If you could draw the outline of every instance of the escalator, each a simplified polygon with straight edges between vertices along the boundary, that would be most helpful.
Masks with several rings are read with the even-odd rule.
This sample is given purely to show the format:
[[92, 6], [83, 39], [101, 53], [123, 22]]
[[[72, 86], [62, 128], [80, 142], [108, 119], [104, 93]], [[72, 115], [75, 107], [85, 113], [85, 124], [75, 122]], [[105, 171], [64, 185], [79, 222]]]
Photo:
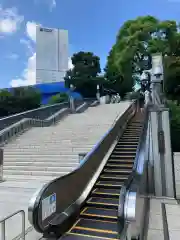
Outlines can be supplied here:
[[81, 208], [80, 213], [78, 217], [74, 224], [68, 232], [59, 239], [70, 239], [74, 240], [78, 239], [80, 240], [87, 239], [91, 240], [100, 239], [118, 239], [120, 238], [118, 234], [117, 214], [119, 202], [120, 189], [127, 179], [132, 170], [141, 133], [143, 125], [143, 118], [142, 114], [137, 113], [129, 123], [126, 129], [116, 145], [109, 158], [94, 186], [91, 192], [87, 198], [84, 205]]

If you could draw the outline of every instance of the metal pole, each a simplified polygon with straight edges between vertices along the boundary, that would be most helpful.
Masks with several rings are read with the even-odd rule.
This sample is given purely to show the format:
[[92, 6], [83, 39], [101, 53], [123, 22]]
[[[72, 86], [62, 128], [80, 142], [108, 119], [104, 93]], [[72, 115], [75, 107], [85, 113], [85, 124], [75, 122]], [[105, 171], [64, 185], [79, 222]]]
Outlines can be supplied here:
[[96, 96], [98, 101], [100, 101], [100, 90], [99, 92], [100, 87], [101, 86], [97, 85], [97, 91]]
[[0, 148], [0, 181], [3, 181], [3, 149]]
[[4, 221], [2, 222], [1, 223], [1, 239], [0, 237], [1, 240], [5, 240], [5, 221]]

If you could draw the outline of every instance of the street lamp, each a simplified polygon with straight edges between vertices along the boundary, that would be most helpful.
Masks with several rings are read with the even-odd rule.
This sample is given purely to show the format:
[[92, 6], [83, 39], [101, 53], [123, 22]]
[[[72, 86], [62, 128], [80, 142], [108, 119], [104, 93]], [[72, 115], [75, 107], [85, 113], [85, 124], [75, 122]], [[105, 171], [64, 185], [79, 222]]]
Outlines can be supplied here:
[[73, 114], [75, 111], [74, 98], [73, 99], [72, 93], [74, 89], [74, 88], [73, 84], [70, 84], [70, 94], [69, 98], [70, 102], [70, 108]]
[[100, 101], [100, 87], [98, 83], [97, 87], [97, 91], [96, 96], [98, 101]]

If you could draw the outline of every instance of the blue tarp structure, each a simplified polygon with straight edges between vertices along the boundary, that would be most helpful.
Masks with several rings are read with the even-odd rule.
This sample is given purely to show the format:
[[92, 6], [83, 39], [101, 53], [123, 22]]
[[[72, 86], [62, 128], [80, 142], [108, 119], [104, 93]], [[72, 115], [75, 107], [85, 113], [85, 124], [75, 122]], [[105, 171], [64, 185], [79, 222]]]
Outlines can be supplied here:
[[35, 88], [40, 91], [40, 92], [42, 96], [42, 104], [44, 104], [48, 103], [49, 99], [54, 95], [58, 94], [59, 93], [66, 93], [71, 94], [74, 98], [78, 99], [82, 98], [80, 94], [76, 92], [70, 93], [69, 89], [65, 87], [65, 86], [64, 82], [58, 82], [54, 83], [46, 83], [34, 85]]
[[[41, 94], [42, 98], [41, 103], [43, 104], [47, 104], [50, 98], [54, 95], [61, 93], [67, 93], [71, 95], [75, 98], [77, 99], [81, 99], [83, 97], [78, 93], [76, 92], [70, 93], [69, 89], [65, 87], [65, 83], [63, 82], [58, 82], [54, 83], [46, 83], [38, 84], [31, 86], [38, 90]], [[11, 90], [10, 88], [9, 90]]]

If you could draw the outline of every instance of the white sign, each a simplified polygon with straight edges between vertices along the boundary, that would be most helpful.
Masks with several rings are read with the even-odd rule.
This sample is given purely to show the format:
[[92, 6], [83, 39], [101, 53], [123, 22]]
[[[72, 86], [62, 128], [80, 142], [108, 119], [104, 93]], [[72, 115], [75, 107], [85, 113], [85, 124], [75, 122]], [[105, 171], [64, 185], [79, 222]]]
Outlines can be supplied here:
[[42, 221], [49, 217], [50, 216], [54, 213], [56, 212], [56, 195], [55, 193], [42, 200]]

